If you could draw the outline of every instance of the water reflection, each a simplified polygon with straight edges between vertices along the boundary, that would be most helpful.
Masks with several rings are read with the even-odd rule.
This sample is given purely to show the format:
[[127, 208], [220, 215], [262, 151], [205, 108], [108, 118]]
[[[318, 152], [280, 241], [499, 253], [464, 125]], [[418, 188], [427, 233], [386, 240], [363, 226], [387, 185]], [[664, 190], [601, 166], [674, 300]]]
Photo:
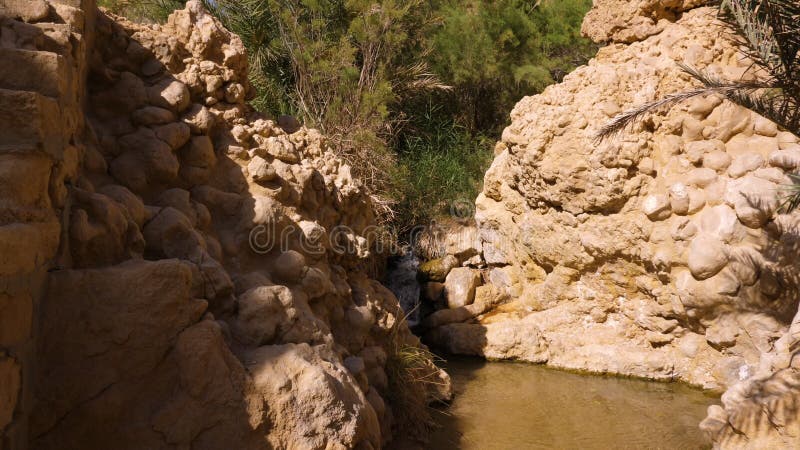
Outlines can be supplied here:
[[489, 363], [478, 360], [450, 358], [447, 364], [457, 397], [445, 414], [437, 413], [442, 428], [436, 432], [427, 448], [434, 449], [619, 449], [690, 449], [711, 447], [697, 426], [705, 416], [707, 407], [718, 400], [684, 385], [649, 382], [640, 380], [581, 375], [557, 371], [540, 366], [512, 363]]

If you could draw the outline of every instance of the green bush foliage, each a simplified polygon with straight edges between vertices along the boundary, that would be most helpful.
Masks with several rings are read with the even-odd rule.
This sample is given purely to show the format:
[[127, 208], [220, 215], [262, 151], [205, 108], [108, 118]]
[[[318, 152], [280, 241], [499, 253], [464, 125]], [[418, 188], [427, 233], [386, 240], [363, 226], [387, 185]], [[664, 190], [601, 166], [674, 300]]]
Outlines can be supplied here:
[[394, 146], [399, 155], [401, 172], [403, 192], [398, 193], [396, 197], [401, 198], [398, 208], [402, 215], [402, 225], [406, 228], [422, 224], [448, 211], [454, 202], [472, 202], [479, 192], [485, 171], [491, 161], [494, 138], [483, 135], [471, 133], [451, 116], [444, 113], [441, 104], [429, 103], [422, 112], [411, 117], [409, 127], [415, 132], [405, 132]]
[[[523, 96], [536, 94], [594, 55], [595, 47], [579, 35], [582, 18], [591, 5], [590, 0], [205, 0], [207, 6], [230, 30], [242, 37], [251, 61], [251, 80], [258, 93], [252, 104], [272, 116], [293, 115], [324, 132], [370, 190], [384, 218], [403, 226], [447, 212], [448, 203], [457, 199], [474, 199], [492, 155], [492, 145], [507, 122], [510, 110]], [[180, 6], [180, 0], [100, 0], [117, 12], [149, 16], [148, 20], [164, 20], [166, 10]]]
[[529, 0], [454, 0], [444, 4], [441, 10], [442, 24], [433, 36], [431, 57], [433, 70], [441, 76], [443, 81], [454, 86], [451, 112], [457, 115], [458, 120], [472, 132], [479, 131], [497, 133], [514, 105], [522, 96], [536, 94], [588, 59], [595, 52], [591, 42], [580, 37], [581, 20], [591, 5], [591, 0], [558, 0], [533, 2]]

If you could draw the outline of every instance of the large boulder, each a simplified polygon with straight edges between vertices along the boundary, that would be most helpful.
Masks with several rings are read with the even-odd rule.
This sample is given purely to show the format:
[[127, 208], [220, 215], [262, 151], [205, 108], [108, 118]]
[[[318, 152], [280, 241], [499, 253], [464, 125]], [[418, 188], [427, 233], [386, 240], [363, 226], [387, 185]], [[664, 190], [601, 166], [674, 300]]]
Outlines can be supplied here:
[[452, 269], [445, 279], [444, 294], [449, 308], [457, 308], [471, 304], [475, 298], [475, 292], [481, 281], [481, 276], [479, 271], [466, 267]]

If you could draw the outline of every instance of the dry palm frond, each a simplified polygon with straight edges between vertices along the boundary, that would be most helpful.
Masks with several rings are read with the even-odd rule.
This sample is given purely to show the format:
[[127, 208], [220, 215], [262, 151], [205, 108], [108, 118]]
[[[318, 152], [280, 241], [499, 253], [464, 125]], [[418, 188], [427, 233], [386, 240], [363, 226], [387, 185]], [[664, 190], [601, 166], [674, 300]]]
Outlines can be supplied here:
[[392, 84], [393, 90], [398, 96], [402, 96], [415, 93], [422, 91], [451, 91], [453, 87], [443, 83], [439, 77], [431, 71], [426, 61], [422, 60], [408, 66], [403, 67], [396, 71]]
[[[615, 136], [650, 114], [670, 109], [676, 105], [684, 102], [695, 97], [713, 94], [720, 94], [727, 97], [733, 95], [745, 95], [749, 92], [770, 87], [759, 83], [745, 84], [714, 81], [699, 88], [666, 96], [662, 99], [654, 101], [624, 112], [615, 117], [612, 121], [602, 127], [595, 135], [595, 139], [600, 142]], [[691, 70], [687, 66], [684, 70]], [[712, 78], [704, 76], [709, 80]]]
[[[597, 132], [595, 139], [599, 142], [614, 136], [649, 114], [665, 110], [694, 97], [712, 94], [718, 94], [739, 105], [766, 117], [793, 134], [800, 136], [800, 3], [796, 0], [720, 0], [720, 16], [736, 31], [746, 57], [750, 59], [760, 75], [758, 81], [734, 80], [724, 80], [679, 63], [682, 70], [701, 83], [702, 87], [671, 95], [620, 114]], [[800, 177], [793, 174], [792, 179], [795, 183], [783, 204], [783, 210], [788, 212], [800, 206], [800, 188], [796, 187]]]
[[763, 76], [760, 81], [724, 80], [679, 63], [682, 70], [701, 83], [702, 87], [687, 91], [669, 95], [661, 99], [622, 113], [598, 131], [595, 138], [600, 141], [614, 136], [649, 114], [665, 110], [694, 97], [717, 93], [731, 101], [766, 117], [796, 135], [800, 135], [800, 49], [800, 4], [795, 0], [724, 0], [720, 2], [721, 15], [737, 32], [746, 55]]
[[781, 204], [777, 210], [781, 212], [790, 212], [800, 207], [800, 175], [796, 174], [789, 174], [789, 177], [793, 184], [783, 186], [782, 189], [785, 193]]

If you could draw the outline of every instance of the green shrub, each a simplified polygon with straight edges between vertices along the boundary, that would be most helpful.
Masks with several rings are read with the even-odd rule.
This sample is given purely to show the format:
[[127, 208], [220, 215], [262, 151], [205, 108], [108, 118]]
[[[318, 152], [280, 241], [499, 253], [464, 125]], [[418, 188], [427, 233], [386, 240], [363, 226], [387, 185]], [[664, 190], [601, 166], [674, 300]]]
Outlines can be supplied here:
[[[366, 184], [383, 218], [403, 227], [445, 212], [452, 200], [474, 200], [491, 156], [492, 142], [498, 138], [515, 103], [525, 95], [534, 95], [592, 56], [596, 48], [579, 34], [582, 17], [591, 5], [591, 0], [205, 0], [207, 7], [232, 31], [240, 36], [249, 53], [251, 81], [257, 92], [253, 106], [274, 116], [289, 114], [326, 133], [339, 153]], [[181, 0], [100, 0], [103, 5], [139, 20], [162, 21], [171, 10], [183, 5]]]
[[407, 130], [402, 136], [402, 141], [396, 144], [404, 177], [402, 199], [399, 208], [401, 223], [410, 226], [422, 224], [440, 215], [447, 213], [454, 201], [473, 201], [480, 190], [484, 173], [492, 157], [493, 139], [482, 135], [473, 135], [447, 115], [442, 114], [440, 106], [430, 103], [424, 113], [413, 117], [412, 123], [409, 127], [413, 132]]
[[591, 57], [595, 51], [594, 45], [579, 35], [582, 18], [591, 5], [591, 0], [549, 0], [538, 2], [519, 0], [459, 0], [446, 2], [441, 11], [443, 24], [433, 36], [432, 67], [444, 82], [454, 86], [450, 111], [469, 131], [496, 134], [507, 121], [508, 113], [522, 96], [536, 94]]

